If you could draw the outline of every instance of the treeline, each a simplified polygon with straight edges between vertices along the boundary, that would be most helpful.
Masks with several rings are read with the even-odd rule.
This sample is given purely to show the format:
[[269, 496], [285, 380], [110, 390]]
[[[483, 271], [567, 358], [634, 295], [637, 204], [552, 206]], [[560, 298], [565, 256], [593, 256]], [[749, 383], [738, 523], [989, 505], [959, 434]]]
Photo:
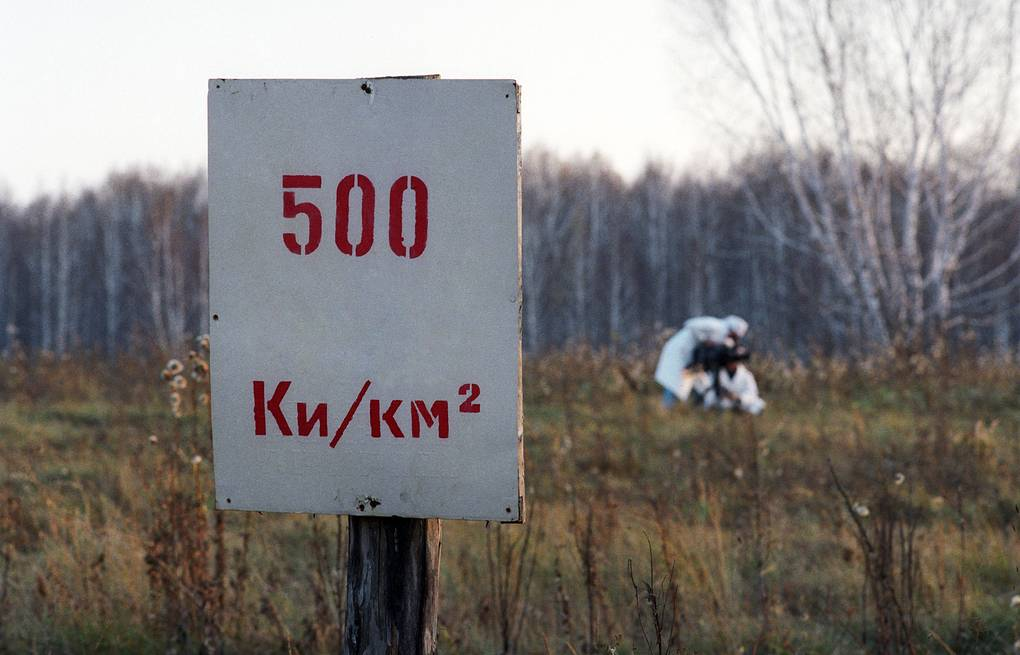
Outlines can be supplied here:
[[[629, 185], [602, 160], [565, 162], [545, 152], [532, 152], [526, 160], [524, 185], [525, 335], [529, 348], [540, 349], [577, 341], [613, 345], [633, 343], [699, 314], [739, 314], [749, 320], [757, 347], [777, 353], [804, 355], [816, 350], [851, 355], [898, 342], [910, 347], [928, 347], [944, 338], [956, 343], [964, 335], [1001, 352], [1013, 351], [1020, 337], [1017, 310], [1020, 299], [1020, 225], [1016, 171], [1010, 172], [1011, 186], [988, 190], [965, 222], [956, 216], [965, 202], [973, 202], [972, 186], [963, 189], [955, 200], [943, 200], [946, 174], [881, 163], [880, 168], [862, 164], [850, 186], [826, 152], [808, 164], [794, 164], [778, 149], [749, 156], [719, 177], [675, 176], [654, 164]], [[833, 264], [837, 256], [876, 273], [884, 285], [865, 286]], [[806, 194], [789, 171], [791, 165], [804, 165], [817, 173]], [[827, 233], [819, 231], [810, 214], [828, 212]], [[870, 251], [853, 243], [856, 239], [871, 240]], [[883, 293], [883, 287], [899, 290], [900, 294]]]
[[[525, 159], [523, 187], [524, 232], [525, 348], [534, 352], [578, 342], [619, 347], [642, 342], [693, 315], [738, 313], [750, 321], [757, 348], [803, 354], [814, 348], [852, 354], [872, 344], [867, 318], [837, 282], [822, 253], [799, 235], [797, 201], [775, 157], [753, 156], [724, 175], [711, 178], [676, 175], [656, 164], [628, 183], [604, 159], [564, 160], [544, 151], [532, 151]], [[208, 269], [205, 259], [207, 208], [204, 174], [167, 178], [154, 173], [131, 172], [111, 176], [100, 188], [86, 190], [73, 197], [42, 197], [26, 206], [0, 203], [0, 318], [0, 350], [9, 350], [15, 342], [28, 349], [62, 353], [81, 348], [109, 353], [135, 348], [169, 348], [207, 329], [206, 292]], [[938, 326], [953, 336], [972, 331], [981, 344], [1003, 350], [1015, 348], [1020, 335], [1017, 313], [1020, 240], [1015, 189], [984, 200], [984, 212], [1002, 219], [975, 237], [956, 268], [957, 287], [974, 291], [950, 323]]]
[[16, 342], [24, 348], [62, 353], [83, 348], [110, 353], [136, 348], [169, 348], [206, 329], [207, 263], [205, 256], [207, 205], [204, 173], [166, 179], [155, 173], [133, 173], [112, 175], [101, 188], [86, 190], [75, 197], [40, 197], [24, 208], [0, 204], [0, 324], [7, 326], [0, 338], [0, 347], [7, 350]]

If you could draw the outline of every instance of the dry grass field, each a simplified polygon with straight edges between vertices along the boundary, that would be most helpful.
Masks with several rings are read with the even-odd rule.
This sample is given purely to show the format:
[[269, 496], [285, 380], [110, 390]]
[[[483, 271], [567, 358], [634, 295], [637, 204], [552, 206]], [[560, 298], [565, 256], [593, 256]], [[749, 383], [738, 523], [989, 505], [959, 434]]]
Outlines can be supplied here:
[[[526, 469], [530, 517], [525, 527], [448, 521], [444, 524], [440, 623], [441, 653], [702, 653], [1011, 652], [1020, 632], [1020, 549], [1016, 528], [1020, 521], [1020, 367], [971, 353], [876, 357], [852, 363], [818, 357], [808, 365], [753, 362], [769, 409], [758, 419], [682, 408], [663, 414], [651, 376], [653, 358], [577, 349], [526, 361]], [[181, 357], [184, 384], [163, 379], [164, 359], [12, 356], [0, 369], [0, 652], [75, 653], [314, 653], [337, 652], [343, 612], [345, 521], [330, 517], [214, 512], [211, 503], [211, 456], [202, 347], [193, 358]]]

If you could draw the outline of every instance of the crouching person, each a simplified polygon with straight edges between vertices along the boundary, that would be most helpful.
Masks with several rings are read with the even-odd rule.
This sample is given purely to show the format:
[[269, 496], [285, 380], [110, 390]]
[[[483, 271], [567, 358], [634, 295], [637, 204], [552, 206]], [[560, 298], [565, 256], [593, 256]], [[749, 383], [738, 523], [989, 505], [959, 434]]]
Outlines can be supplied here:
[[732, 315], [721, 319], [709, 316], [701, 316], [688, 319], [680, 330], [665, 343], [656, 367], [655, 379], [664, 389], [662, 405], [664, 409], [669, 409], [678, 401], [685, 402], [697, 388], [699, 377], [696, 367], [699, 362], [696, 355], [699, 350], [719, 348], [728, 342], [732, 345], [745, 336], [748, 330], [748, 324], [744, 319]]
[[752, 373], [742, 364], [738, 361], [729, 361], [717, 372], [717, 379], [714, 385], [706, 379], [703, 385], [703, 406], [709, 408], [730, 409], [743, 411], [755, 415], [761, 414], [765, 407], [765, 401], [760, 398], [756, 381]]

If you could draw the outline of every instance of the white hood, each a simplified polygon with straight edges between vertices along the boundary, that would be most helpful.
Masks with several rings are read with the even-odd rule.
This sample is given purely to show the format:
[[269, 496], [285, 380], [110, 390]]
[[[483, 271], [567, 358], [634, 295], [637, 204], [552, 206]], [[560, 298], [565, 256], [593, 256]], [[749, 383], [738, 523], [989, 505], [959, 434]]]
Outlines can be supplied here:
[[730, 315], [721, 320], [726, 326], [727, 332], [735, 334], [738, 338], [742, 338], [747, 334], [749, 327], [748, 322], [739, 316], [734, 315]]

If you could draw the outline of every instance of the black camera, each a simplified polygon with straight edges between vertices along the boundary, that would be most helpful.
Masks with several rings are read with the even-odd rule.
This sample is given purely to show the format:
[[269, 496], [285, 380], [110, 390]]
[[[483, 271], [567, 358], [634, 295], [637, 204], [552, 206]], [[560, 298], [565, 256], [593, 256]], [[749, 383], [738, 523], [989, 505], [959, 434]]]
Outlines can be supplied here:
[[[731, 363], [747, 361], [750, 357], [750, 352], [746, 347], [738, 345], [716, 344], [709, 344], [701, 343], [695, 349], [689, 367], [699, 367], [710, 375], [712, 388], [718, 398], [722, 396], [722, 390], [720, 380], [720, 370], [724, 368]], [[704, 397], [701, 393], [693, 392], [695, 405], [701, 405], [704, 401]]]
[[725, 344], [706, 344], [702, 343], [695, 348], [692, 359], [691, 366], [699, 366], [706, 371], [717, 371], [731, 363], [747, 361], [750, 357], [750, 352], [746, 347], [739, 345], [730, 346]]

